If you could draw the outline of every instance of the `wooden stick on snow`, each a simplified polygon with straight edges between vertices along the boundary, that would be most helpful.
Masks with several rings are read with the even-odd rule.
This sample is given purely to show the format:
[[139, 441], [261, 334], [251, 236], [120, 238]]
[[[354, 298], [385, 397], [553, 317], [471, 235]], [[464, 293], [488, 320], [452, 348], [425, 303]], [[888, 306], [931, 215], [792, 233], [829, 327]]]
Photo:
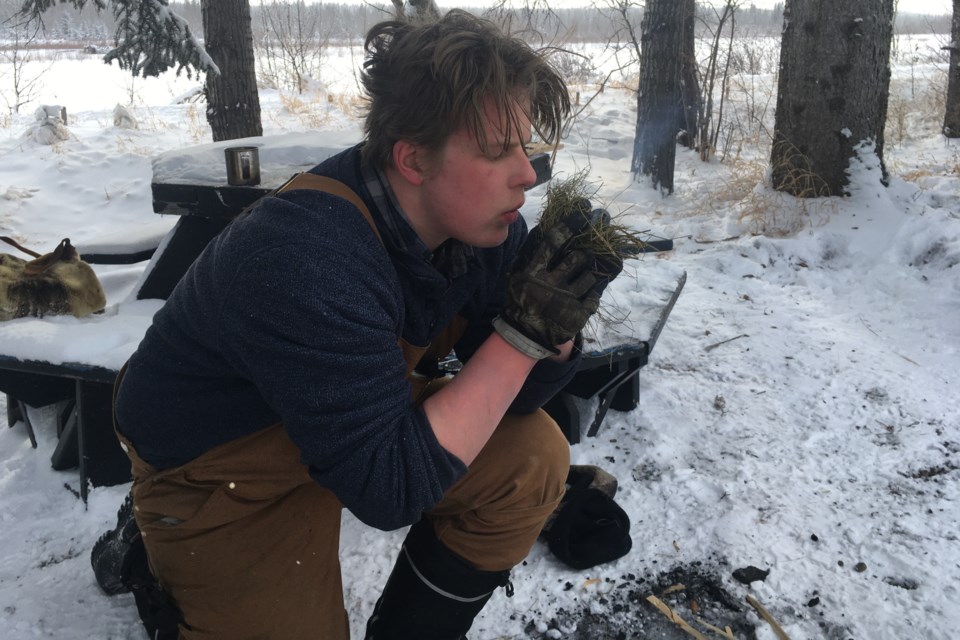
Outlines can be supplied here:
[[769, 612], [763, 607], [763, 605], [752, 596], [748, 595], [746, 598], [747, 602], [751, 605], [764, 620], [770, 624], [776, 636], [781, 640], [790, 640], [789, 637], [782, 628]]
[[698, 640], [706, 640], [708, 639], [692, 627], [667, 605], [655, 596], [651, 595], [645, 599], [652, 604], [672, 622], [677, 625], [685, 632]]

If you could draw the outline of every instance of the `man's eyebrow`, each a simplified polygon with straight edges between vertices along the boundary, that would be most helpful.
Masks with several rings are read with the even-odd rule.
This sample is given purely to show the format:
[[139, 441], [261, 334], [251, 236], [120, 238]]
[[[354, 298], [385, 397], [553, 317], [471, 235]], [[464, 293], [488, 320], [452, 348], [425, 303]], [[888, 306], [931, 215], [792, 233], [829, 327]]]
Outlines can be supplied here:
[[487, 144], [491, 147], [498, 148], [512, 148], [517, 146], [521, 146], [525, 147], [532, 142], [532, 135], [530, 135], [528, 139], [527, 136], [512, 135], [507, 139], [500, 137], [496, 137], [492, 140], [488, 140]]

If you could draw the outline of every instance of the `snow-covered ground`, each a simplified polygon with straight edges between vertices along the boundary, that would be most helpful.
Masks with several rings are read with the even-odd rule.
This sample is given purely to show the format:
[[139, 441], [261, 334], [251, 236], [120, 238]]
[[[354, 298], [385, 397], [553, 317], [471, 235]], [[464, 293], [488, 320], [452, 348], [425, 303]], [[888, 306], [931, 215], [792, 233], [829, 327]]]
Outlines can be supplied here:
[[[630, 261], [622, 277], [640, 285], [660, 260], [688, 272], [687, 284], [640, 379], [640, 405], [629, 413], [610, 412], [599, 435], [572, 448], [574, 462], [601, 465], [620, 479], [619, 501], [631, 516], [634, 548], [624, 559], [588, 571], [572, 572], [539, 543], [514, 574], [515, 597], [495, 596], [470, 633], [475, 639], [646, 637], [656, 616], [642, 598], [659, 594], [694, 624], [693, 598], [706, 622], [724, 626], [706, 588], [686, 598], [661, 592], [679, 579], [719, 586], [741, 611], [725, 614], [756, 627], [756, 638], [771, 639], [775, 632], [744, 603], [749, 594], [765, 605], [791, 638], [952, 639], [960, 625], [960, 253], [960, 147], [940, 136], [935, 97], [946, 77], [942, 66], [915, 61], [896, 66], [885, 162], [892, 173], [889, 189], [880, 185], [877, 161], [868, 153], [852, 164], [852, 197], [799, 203], [764, 186], [766, 148], [752, 143], [729, 149], [725, 162], [702, 163], [692, 151], [678, 152], [675, 195], [666, 198], [629, 175], [636, 98], [626, 90], [607, 89], [588, 105], [559, 152], [554, 174], [562, 178], [587, 167], [605, 205], [635, 227], [677, 239], [674, 251]], [[40, 100], [68, 106], [70, 139], [48, 147], [29, 139], [30, 115], [0, 120], [0, 233], [46, 251], [67, 235], [80, 247], [119, 231], [133, 235], [174, 220], [153, 215], [150, 201], [151, 158], [160, 152], [209, 141], [200, 105], [173, 103], [194, 85], [184, 77], [135, 81], [132, 107], [139, 129], [113, 127], [114, 104], [128, 102], [130, 79], [90, 58], [55, 63]], [[111, 526], [127, 486], [92, 489], [87, 507], [76, 498], [78, 473], [49, 468], [56, 437], [52, 412], [36, 410], [39, 447], [31, 449], [23, 424], [0, 429], [0, 638], [133, 639], [142, 637], [131, 595], [107, 597], [96, 588], [88, 551], [99, 534]], [[370, 530], [346, 513], [342, 546], [345, 596], [355, 638], [361, 631], [404, 535]], [[336, 93], [298, 97], [265, 90], [261, 95], [266, 134], [319, 130], [360, 135], [348, 81]], [[124, 300], [135, 272], [99, 267], [113, 303]], [[766, 580], [746, 587], [732, 578], [732, 570], [750, 565], [770, 571]], [[763, 94], [736, 95], [736, 113], [762, 112]], [[536, 219], [543, 187], [531, 192], [524, 215]], [[772, 76], [743, 78], [742, 87], [772, 87]], [[582, 404], [585, 419], [596, 406]], [[773, 102], [764, 113], [769, 128]]]

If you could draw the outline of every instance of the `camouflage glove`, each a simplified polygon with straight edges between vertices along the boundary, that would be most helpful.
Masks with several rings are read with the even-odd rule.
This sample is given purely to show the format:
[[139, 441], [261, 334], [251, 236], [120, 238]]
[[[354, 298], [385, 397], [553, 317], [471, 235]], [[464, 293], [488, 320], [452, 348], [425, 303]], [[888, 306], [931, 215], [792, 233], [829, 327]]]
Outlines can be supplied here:
[[509, 274], [505, 303], [500, 315], [494, 321], [494, 327], [507, 342], [530, 357], [541, 359], [557, 353], [556, 347], [574, 338], [598, 308], [601, 295], [606, 286], [622, 270], [622, 260], [616, 255], [598, 255], [588, 248], [573, 245], [573, 240], [590, 226], [589, 202], [584, 209], [573, 212], [550, 229], [534, 228], [519, 251]]

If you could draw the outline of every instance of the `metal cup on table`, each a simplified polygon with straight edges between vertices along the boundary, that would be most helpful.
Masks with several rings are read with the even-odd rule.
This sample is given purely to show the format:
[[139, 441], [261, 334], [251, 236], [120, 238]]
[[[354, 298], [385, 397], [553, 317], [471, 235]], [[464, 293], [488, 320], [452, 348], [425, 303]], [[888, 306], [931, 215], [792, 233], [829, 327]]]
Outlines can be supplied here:
[[244, 146], [240, 147], [229, 147], [224, 149], [228, 184], [232, 186], [251, 186], [260, 184], [260, 168], [258, 148], [253, 146]]

